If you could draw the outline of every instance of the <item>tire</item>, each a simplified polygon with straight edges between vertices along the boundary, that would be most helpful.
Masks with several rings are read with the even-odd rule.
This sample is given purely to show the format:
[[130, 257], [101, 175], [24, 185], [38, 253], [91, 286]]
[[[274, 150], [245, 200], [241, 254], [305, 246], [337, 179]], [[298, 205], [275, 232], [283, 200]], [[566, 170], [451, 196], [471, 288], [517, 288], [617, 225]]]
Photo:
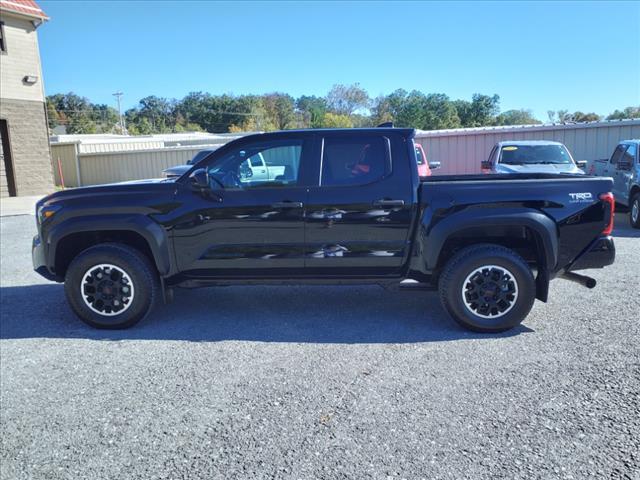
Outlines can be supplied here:
[[104, 243], [89, 248], [80, 253], [69, 265], [65, 278], [65, 292], [67, 300], [75, 314], [83, 321], [93, 327], [103, 329], [123, 329], [133, 326], [148, 315], [159, 295], [159, 283], [157, 273], [148, 258], [136, 249], [117, 243]]
[[631, 227], [636, 229], [640, 229], [640, 192], [636, 192], [631, 199], [629, 206], [629, 218]]
[[456, 253], [447, 263], [439, 279], [439, 295], [443, 307], [454, 320], [465, 328], [479, 332], [500, 332], [508, 330], [520, 324], [529, 313], [535, 300], [536, 286], [533, 274], [527, 263], [515, 252], [502, 246], [490, 244], [481, 244], [467, 247]]

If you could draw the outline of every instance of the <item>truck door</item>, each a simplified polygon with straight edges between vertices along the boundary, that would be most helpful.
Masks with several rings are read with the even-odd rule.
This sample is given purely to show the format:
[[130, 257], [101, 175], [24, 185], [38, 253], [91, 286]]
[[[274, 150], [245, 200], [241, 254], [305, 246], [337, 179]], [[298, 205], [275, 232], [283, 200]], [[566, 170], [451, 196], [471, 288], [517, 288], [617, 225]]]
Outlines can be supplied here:
[[358, 133], [351, 131], [347, 134], [332, 133], [319, 138], [320, 166], [318, 170], [318, 185], [309, 189], [306, 219], [306, 274], [322, 276], [376, 276], [391, 275], [400, 271], [409, 254], [409, 232], [415, 200], [414, 178], [417, 185], [417, 168], [415, 158], [408, 155], [411, 148], [405, 138], [395, 133], [384, 134]]
[[[257, 140], [246, 142], [218, 156], [207, 160], [203, 167], [207, 169], [211, 188], [201, 192], [195, 191], [187, 184], [182, 185], [177, 194], [177, 200], [181, 205], [167, 225], [171, 228], [179, 270], [195, 277], [229, 278], [247, 276], [268, 278], [301, 275], [304, 265], [304, 207], [307, 197], [307, 186], [303, 184], [303, 160], [308, 154], [312, 140], [304, 136], [291, 135], [285, 139]], [[268, 155], [272, 163], [288, 173], [271, 181], [257, 180], [246, 174], [247, 160]]]

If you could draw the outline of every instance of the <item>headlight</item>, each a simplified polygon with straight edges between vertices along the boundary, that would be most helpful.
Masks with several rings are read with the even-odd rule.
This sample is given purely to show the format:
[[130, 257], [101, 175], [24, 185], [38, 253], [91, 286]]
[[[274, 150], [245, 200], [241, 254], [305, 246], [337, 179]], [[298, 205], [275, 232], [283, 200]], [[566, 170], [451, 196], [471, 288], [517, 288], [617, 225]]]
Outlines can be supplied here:
[[39, 224], [41, 224], [48, 219], [54, 216], [56, 212], [60, 210], [61, 206], [51, 205], [43, 205], [38, 208], [37, 213], [37, 219]]

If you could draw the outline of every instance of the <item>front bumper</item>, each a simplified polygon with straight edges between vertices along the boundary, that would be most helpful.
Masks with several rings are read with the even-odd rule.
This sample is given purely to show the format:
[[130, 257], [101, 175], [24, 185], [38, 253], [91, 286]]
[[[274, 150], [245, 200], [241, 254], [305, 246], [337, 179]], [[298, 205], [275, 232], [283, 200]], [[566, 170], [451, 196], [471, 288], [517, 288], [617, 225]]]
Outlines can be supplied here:
[[48, 267], [46, 260], [46, 255], [45, 246], [42, 242], [40, 236], [36, 235], [33, 239], [32, 244], [32, 261], [34, 269], [36, 272], [48, 280], [59, 282], [64, 282], [63, 278], [51, 272]]
[[601, 268], [613, 264], [615, 260], [615, 245], [612, 236], [603, 236], [596, 239], [583, 253], [578, 256], [566, 271], [572, 271], [597, 268]]

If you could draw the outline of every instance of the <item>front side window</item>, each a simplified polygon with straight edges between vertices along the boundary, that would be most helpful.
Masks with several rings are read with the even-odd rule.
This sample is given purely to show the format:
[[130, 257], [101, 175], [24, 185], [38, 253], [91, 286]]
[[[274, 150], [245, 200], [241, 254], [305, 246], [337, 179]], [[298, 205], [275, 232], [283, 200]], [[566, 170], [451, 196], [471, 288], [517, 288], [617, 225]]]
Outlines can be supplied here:
[[214, 188], [222, 186], [227, 189], [240, 189], [274, 187], [293, 186], [297, 184], [298, 180], [303, 140], [277, 141], [264, 142], [243, 146], [229, 152], [208, 167], [208, 174]]
[[573, 163], [570, 154], [564, 146], [560, 145], [514, 145], [510, 146], [503, 146], [502, 149], [500, 163], [504, 164], [513, 165], [548, 164], [569, 164]]
[[324, 140], [321, 184], [331, 186], [353, 186], [369, 184], [381, 179], [389, 173], [390, 167], [388, 159], [388, 150], [383, 137], [362, 137], [355, 139], [328, 138]]

